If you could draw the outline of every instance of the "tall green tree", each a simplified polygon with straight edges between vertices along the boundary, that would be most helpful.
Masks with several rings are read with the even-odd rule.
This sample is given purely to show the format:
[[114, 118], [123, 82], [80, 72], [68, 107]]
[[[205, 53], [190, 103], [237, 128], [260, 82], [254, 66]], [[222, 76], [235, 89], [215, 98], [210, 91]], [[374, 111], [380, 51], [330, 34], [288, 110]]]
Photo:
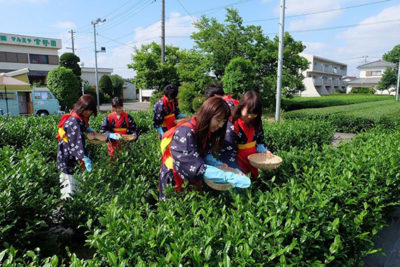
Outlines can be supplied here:
[[140, 49], [135, 47], [135, 51], [132, 57], [132, 63], [127, 66], [132, 69], [137, 73], [133, 81], [137, 88], [147, 88], [156, 89], [160, 91], [168, 84], [172, 83], [177, 84], [179, 83], [179, 79], [176, 66], [179, 62], [178, 55], [179, 48], [172, 46], [166, 46], [166, 53], [165, 62], [161, 63], [160, 61], [161, 55], [161, 46], [153, 41], [151, 44], [146, 45], [142, 45]]
[[81, 73], [81, 68], [78, 63], [80, 62], [80, 58], [74, 54], [72, 53], [65, 53], [60, 56], [60, 60], [59, 65], [66, 68], [71, 69], [77, 78], [80, 79]]
[[[275, 95], [278, 52], [278, 37], [271, 40], [264, 34], [260, 26], [248, 25], [243, 25], [243, 20], [239, 15], [238, 11], [234, 9], [227, 9], [227, 13], [225, 23], [220, 23], [214, 18], [209, 18], [204, 16], [194, 24], [198, 31], [192, 34], [192, 38], [195, 42], [197, 48], [207, 56], [211, 70], [215, 75], [218, 80], [221, 80], [225, 72], [225, 68], [233, 58], [241, 57], [250, 61], [253, 67], [255, 76], [255, 84], [260, 91], [266, 105], [271, 106], [274, 102]], [[304, 89], [300, 70], [305, 70], [308, 64], [307, 60], [298, 55], [303, 51], [305, 47], [301, 42], [296, 42], [287, 32], [284, 37], [285, 48], [284, 49], [284, 57], [282, 87], [284, 88], [284, 92], [289, 95]]]
[[390, 95], [390, 88], [392, 88], [396, 86], [397, 82], [397, 75], [394, 69], [389, 67], [388, 67], [383, 74], [383, 75], [379, 83], [378, 84], [376, 89], [382, 91], [387, 90]]
[[99, 90], [103, 93], [107, 94], [108, 96], [112, 97], [113, 93], [113, 85], [110, 76], [106, 75], [104, 75], [100, 78], [99, 83]]
[[72, 108], [73, 104], [79, 99], [81, 91], [80, 90], [80, 83], [74, 74], [72, 70], [64, 67], [58, 67], [48, 72], [47, 78], [47, 86], [58, 100], [62, 108]]
[[179, 76], [180, 82], [191, 83], [194, 85], [193, 89], [200, 94], [203, 94], [205, 89], [214, 79], [210, 76], [210, 66], [206, 56], [202, 53], [194, 49], [183, 49], [178, 52], [179, 64], [177, 64], [177, 72]]
[[225, 92], [231, 94], [235, 98], [240, 99], [244, 93], [246, 91], [255, 89], [255, 82], [254, 84], [255, 78], [254, 71], [250, 61], [239, 57], [231, 60], [225, 69], [225, 73], [222, 79], [223, 85]]
[[390, 51], [389, 51], [383, 55], [383, 59], [386, 61], [391, 62], [397, 64], [398, 64], [400, 57], [400, 44], [395, 46], [394, 46], [392, 50]]
[[112, 96], [113, 97], [118, 97], [122, 96], [123, 92], [124, 79], [120, 76], [116, 74], [110, 76], [112, 84], [113, 91]]

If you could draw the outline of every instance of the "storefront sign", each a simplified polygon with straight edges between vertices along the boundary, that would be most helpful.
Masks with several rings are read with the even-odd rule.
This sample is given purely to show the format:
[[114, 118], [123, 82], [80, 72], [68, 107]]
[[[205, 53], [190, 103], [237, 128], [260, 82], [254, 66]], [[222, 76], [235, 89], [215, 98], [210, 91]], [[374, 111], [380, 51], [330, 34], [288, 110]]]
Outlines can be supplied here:
[[9, 34], [0, 33], [0, 44], [2, 43], [14, 45], [20, 45], [38, 47], [59, 48], [61, 48], [61, 40], [59, 39], [52, 39], [40, 37], [24, 36], [19, 35]]

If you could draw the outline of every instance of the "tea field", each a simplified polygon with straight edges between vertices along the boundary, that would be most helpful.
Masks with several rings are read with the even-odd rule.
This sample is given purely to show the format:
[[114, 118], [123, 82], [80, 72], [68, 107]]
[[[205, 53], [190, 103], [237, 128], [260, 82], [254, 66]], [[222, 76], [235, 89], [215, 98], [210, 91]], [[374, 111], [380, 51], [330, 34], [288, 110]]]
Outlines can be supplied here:
[[291, 111], [284, 114], [285, 119], [320, 120], [329, 121], [335, 127], [337, 131], [346, 132], [361, 132], [379, 126], [389, 128], [394, 128], [400, 124], [400, 104], [391, 99], [392, 100], [388, 100], [369, 102], [339, 106], [333, 106], [322, 108], [314, 108]]
[[[55, 136], [59, 117], [21, 117], [9, 119], [0, 118], [0, 265], [7, 266], [240, 266], [359, 266], [366, 255], [379, 252], [373, 248], [373, 241], [377, 234], [385, 225], [392, 208], [400, 204], [400, 132], [396, 126], [389, 128], [376, 127], [357, 135], [351, 142], [344, 143], [335, 148], [330, 145], [336, 126], [328, 120], [288, 120], [264, 125], [266, 142], [272, 151], [283, 158], [285, 162], [275, 171], [261, 171], [259, 180], [246, 190], [221, 193], [209, 191], [200, 193], [187, 190], [179, 195], [171, 190], [171, 198], [158, 203], [158, 173], [160, 166], [159, 142], [156, 133], [151, 128], [151, 112], [138, 112], [132, 114], [141, 132], [138, 142], [121, 152], [111, 166], [105, 146], [87, 144], [94, 169], [91, 173], [77, 171], [80, 190], [73, 200], [60, 202], [59, 173], [55, 166], [57, 143]], [[73, 233], [56, 235], [50, 240], [51, 230], [61, 226]], [[90, 121], [91, 128], [98, 129], [105, 115], [100, 115]]]

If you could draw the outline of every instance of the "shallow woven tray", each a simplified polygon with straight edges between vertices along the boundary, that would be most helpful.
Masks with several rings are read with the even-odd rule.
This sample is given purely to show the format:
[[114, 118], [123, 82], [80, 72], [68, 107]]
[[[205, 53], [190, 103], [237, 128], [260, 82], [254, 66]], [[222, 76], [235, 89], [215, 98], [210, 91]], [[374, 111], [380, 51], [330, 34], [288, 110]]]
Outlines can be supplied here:
[[[215, 190], [222, 191], [226, 191], [230, 189], [228, 188], [233, 188], [234, 186], [228, 183], [217, 183], [212, 181], [205, 178], [204, 177], [204, 182], [211, 188]], [[224, 171], [229, 172], [234, 172], [232, 173], [240, 174], [236, 169], [228, 167], [219, 166], [218, 168]]]
[[251, 165], [256, 168], [261, 169], [268, 169], [270, 170], [278, 168], [280, 166], [282, 162], [282, 158], [278, 156], [275, 155], [271, 157], [264, 153], [256, 153], [248, 156], [248, 159]]
[[100, 133], [96, 133], [94, 136], [92, 134], [88, 134], [87, 137], [88, 141], [93, 144], [102, 144], [106, 142], [107, 137], [104, 135]]
[[121, 140], [126, 141], [133, 141], [136, 137], [136, 135], [134, 134], [130, 134], [132, 135], [121, 135]]

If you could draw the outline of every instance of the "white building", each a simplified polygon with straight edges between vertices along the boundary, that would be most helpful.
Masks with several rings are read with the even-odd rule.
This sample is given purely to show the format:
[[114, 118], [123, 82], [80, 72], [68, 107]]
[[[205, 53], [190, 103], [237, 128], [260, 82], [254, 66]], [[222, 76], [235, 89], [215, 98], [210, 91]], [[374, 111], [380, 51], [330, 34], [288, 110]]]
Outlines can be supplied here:
[[[96, 86], [95, 72], [95, 68], [93, 67], [81, 67], [81, 79], [88, 82], [91, 86]], [[113, 70], [112, 68], [97, 68], [98, 72], [98, 81], [100, 81], [101, 77], [104, 75], [112, 75], [110, 74], [114, 71]]]
[[364, 64], [357, 67], [360, 71], [360, 78], [358, 78], [348, 82], [347, 88], [346, 90], [348, 94], [353, 88], [357, 89], [358, 88], [366, 87], [375, 89], [383, 75], [383, 74], [388, 67], [392, 68], [396, 68], [396, 64], [382, 60], [381, 59], [376, 61]]
[[126, 100], [136, 100], [137, 98], [136, 89], [135, 85], [131, 82], [129, 81], [125, 81], [123, 87], [123, 99]]
[[18, 70], [25, 68], [29, 69], [28, 77], [30, 83], [37, 82], [44, 82], [48, 72], [53, 69], [58, 67], [59, 63], [58, 50], [61, 49], [61, 39], [20, 35], [4, 33], [0, 33], [0, 72], [8, 72]]
[[301, 92], [301, 96], [305, 96], [309, 97], [313, 96], [330, 95], [336, 90], [345, 92], [345, 82], [341, 80], [343, 76], [346, 76], [347, 72], [347, 65], [343, 63], [338, 62], [324, 58], [308, 54], [300, 53], [300, 57], [301, 56], [305, 58], [309, 61], [309, 68], [302, 72], [304, 77], [303, 82], [305, 87], [305, 91]]

